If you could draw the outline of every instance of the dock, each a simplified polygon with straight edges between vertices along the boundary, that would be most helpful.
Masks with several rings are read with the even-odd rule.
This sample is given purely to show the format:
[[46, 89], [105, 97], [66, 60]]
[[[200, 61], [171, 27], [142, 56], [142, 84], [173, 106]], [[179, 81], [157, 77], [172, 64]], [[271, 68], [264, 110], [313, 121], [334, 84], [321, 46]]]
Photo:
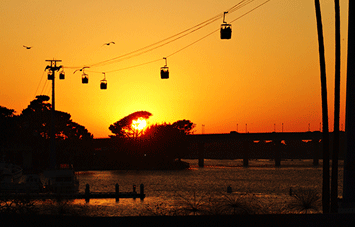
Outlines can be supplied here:
[[140, 186], [140, 192], [138, 193], [134, 184], [132, 192], [120, 192], [118, 183], [115, 186], [115, 192], [90, 192], [90, 187], [87, 183], [85, 190], [85, 193], [54, 193], [32, 192], [0, 193], [0, 199], [4, 199], [9, 200], [14, 199], [37, 200], [42, 200], [53, 199], [57, 200], [68, 199], [85, 199], [86, 203], [90, 201], [90, 199], [113, 198], [118, 202], [120, 198], [129, 198], [136, 199], [138, 198], [143, 201], [145, 197], [144, 190], [144, 186], [142, 183]]

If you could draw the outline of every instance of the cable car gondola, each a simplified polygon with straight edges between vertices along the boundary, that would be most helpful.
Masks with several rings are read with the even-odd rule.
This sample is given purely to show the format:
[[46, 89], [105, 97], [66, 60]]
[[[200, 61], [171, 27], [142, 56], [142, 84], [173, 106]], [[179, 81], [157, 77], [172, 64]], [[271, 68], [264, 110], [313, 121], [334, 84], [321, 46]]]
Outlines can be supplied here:
[[162, 59], [165, 59], [165, 65], [163, 68], [162, 66], [160, 72], [161, 76], [161, 79], [168, 79], [169, 77], [169, 68], [167, 66], [167, 59], [165, 57]]
[[107, 81], [105, 77], [105, 73], [103, 71], [104, 77], [104, 79], [100, 81], [100, 89], [105, 90], [103, 89], [107, 89]]
[[51, 70], [49, 70], [48, 75], [48, 80], [53, 80], [54, 78], [54, 72]]
[[223, 19], [223, 24], [221, 24], [220, 35], [221, 39], [231, 39], [231, 35], [232, 31], [231, 28], [231, 24], [226, 23], [225, 20], [225, 14], [229, 12], [224, 12]]
[[84, 73], [83, 72], [82, 79], [82, 83], [84, 84], [88, 84], [88, 75]]
[[62, 70], [59, 75], [59, 79], [63, 79], [61, 80], [65, 79], [65, 74], [63, 70]]

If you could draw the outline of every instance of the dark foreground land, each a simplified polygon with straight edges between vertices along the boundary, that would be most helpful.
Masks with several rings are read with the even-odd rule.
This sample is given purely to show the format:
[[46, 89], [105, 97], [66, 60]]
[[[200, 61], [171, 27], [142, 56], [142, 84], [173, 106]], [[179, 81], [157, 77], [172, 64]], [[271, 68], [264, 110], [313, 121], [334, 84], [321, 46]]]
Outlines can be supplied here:
[[277, 226], [284, 227], [309, 226], [313, 227], [328, 226], [355, 226], [355, 214], [310, 214], [306, 215], [302, 214], [280, 215], [260, 215], [214, 216], [161, 216], [117, 217], [84, 217], [62, 216], [49, 216], [27, 215], [4, 215], [0, 214], [1, 226], [17, 226], [30, 227], [34, 226], [38, 227], [47, 226], [53, 227], [62, 226], [121, 226], [133, 227], [138, 226], [144, 227], [157, 226], [179, 227], [184, 226], [194, 227], [219, 226], [223, 227], [230, 226], [238, 226], [279, 227]]

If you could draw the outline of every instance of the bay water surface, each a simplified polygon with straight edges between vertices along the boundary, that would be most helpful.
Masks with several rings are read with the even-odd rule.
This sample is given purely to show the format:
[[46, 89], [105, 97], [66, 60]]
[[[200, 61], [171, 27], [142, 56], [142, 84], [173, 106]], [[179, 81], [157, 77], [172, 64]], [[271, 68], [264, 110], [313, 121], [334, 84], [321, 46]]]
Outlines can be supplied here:
[[[91, 199], [87, 204], [83, 199], [79, 199], [67, 201], [59, 206], [63, 214], [78, 213], [79, 215], [107, 217], [112, 216], [168, 215], [175, 215], [173, 211], [183, 207], [188, 208], [205, 205], [209, 203], [213, 206], [213, 201], [224, 200], [234, 196], [247, 196], [265, 205], [268, 209], [272, 207], [282, 207], [290, 198], [290, 188], [296, 190], [301, 188], [314, 190], [321, 195], [322, 191], [322, 160], [318, 166], [312, 166], [312, 160], [283, 160], [280, 167], [275, 167], [273, 160], [249, 160], [249, 167], [243, 167], [243, 160], [223, 160], [207, 159], [203, 168], [198, 167], [198, 160], [183, 160], [190, 163], [190, 168], [185, 170], [171, 170], [167, 171], [157, 170], [141, 170], [91, 171], [77, 172], [80, 184], [79, 191], [84, 193], [86, 184], [90, 185], [90, 192], [115, 192], [115, 183], [119, 184], [120, 192], [131, 192], [134, 184], [138, 193], [140, 184], [144, 184], [144, 190], [146, 197], [143, 201], [139, 199], [121, 198], [118, 203], [113, 199]], [[343, 161], [339, 161], [339, 197], [342, 197], [343, 177]], [[54, 204], [41, 203], [44, 208]], [[232, 189], [232, 193], [227, 193], [228, 186]]]

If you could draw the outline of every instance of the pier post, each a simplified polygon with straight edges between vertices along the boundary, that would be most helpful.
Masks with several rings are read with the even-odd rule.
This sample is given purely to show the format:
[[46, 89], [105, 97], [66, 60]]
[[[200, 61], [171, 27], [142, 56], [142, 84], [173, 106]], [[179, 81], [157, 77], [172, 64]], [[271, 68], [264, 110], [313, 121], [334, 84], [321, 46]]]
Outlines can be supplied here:
[[281, 141], [279, 140], [274, 140], [276, 141], [272, 141], [274, 142], [275, 156], [275, 166], [277, 167], [281, 166]]
[[227, 187], [227, 193], [232, 193], [232, 189], [230, 185]]
[[86, 184], [85, 193], [85, 201], [88, 203], [90, 200], [90, 188], [89, 184]]
[[116, 183], [115, 188], [115, 194], [116, 202], [119, 202], [119, 187], [118, 183]]
[[144, 185], [142, 184], [140, 184], [140, 199], [143, 200], [144, 198]]
[[204, 144], [202, 141], [200, 144], [199, 142], [198, 153], [198, 163], [199, 167], [204, 167]]
[[137, 198], [136, 185], [133, 185], [133, 199], [135, 200]]

